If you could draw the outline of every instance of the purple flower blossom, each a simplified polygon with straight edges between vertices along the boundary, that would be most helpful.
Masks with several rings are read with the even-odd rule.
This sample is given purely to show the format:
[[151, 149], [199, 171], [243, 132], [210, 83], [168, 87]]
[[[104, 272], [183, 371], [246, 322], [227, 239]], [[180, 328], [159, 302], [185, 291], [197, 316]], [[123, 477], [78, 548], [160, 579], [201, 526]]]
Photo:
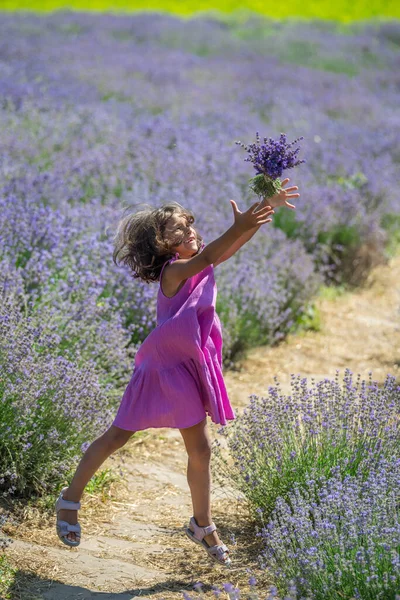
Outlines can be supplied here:
[[295, 155], [299, 152], [300, 148], [291, 151], [287, 151], [290, 147], [305, 137], [300, 137], [287, 145], [285, 133], [281, 133], [279, 140], [276, 140], [264, 138], [264, 144], [260, 144], [259, 132], [256, 132], [256, 142], [247, 146], [239, 141], [235, 142], [246, 149], [251, 156], [243, 160], [252, 162], [257, 174], [264, 174], [273, 179], [281, 177], [283, 170], [294, 167], [307, 161], [305, 159], [295, 161]]
[[244, 148], [251, 155], [243, 160], [252, 162], [257, 174], [254, 178], [250, 179], [250, 188], [257, 194], [263, 197], [271, 197], [281, 189], [281, 183], [280, 178], [284, 169], [292, 168], [307, 161], [305, 159], [295, 161], [296, 154], [300, 151], [300, 147], [290, 152], [289, 148], [305, 137], [302, 136], [295, 140], [291, 144], [287, 144], [285, 134], [281, 133], [279, 140], [276, 140], [264, 138], [264, 143], [260, 144], [259, 132], [256, 132], [256, 142], [247, 146], [239, 141], [234, 142]]

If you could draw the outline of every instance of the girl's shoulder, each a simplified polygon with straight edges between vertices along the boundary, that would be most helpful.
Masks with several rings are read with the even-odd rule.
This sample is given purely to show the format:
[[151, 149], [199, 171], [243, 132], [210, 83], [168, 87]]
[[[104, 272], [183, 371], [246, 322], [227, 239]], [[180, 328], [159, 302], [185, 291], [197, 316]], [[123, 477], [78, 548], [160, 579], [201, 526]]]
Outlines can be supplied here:
[[[174, 289], [165, 289], [165, 277], [162, 277], [164, 271], [166, 267], [181, 258], [177, 251], [172, 257], [165, 262], [162, 268], [159, 280], [159, 292], [163, 297], [168, 298], [173, 298], [179, 293], [181, 289], [185, 287], [193, 278], [198, 277], [199, 274], [193, 276], [183, 280], [179, 283], [178, 287]], [[206, 244], [203, 241], [199, 253], [203, 250]], [[163, 279], [164, 288], [168, 295], [163, 292], [161, 280]], [[213, 265], [210, 265], [207, 269], [211, 266], [211, 270], [213, 270]], [[206, 270], [204, 268], [202, 272]]]

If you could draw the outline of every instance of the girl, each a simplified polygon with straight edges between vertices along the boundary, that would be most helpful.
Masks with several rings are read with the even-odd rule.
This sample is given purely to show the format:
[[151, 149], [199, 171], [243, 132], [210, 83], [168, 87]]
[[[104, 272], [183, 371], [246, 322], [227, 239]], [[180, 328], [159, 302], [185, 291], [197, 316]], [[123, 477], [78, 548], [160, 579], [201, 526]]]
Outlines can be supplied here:
[[226, 390], [222, 374], [222, 348], [221, 325], [215, 310], [216, 296], [214, 268], [231, 256], [250, 239], [261, 225], [272, 221], [273, 207], [285, 204], [293, 209], [286, 199], [300, 194], [286, 194], [296, 186], [282, 190], [272, 198], [257, 202], [245, 212], [241, 213], [233, 199], [234, 224], [221, 236], [205, 247], [200, 235], [193, 226], [194, 215], [174, 201], [157, 209], [147, 209], [124, 217], [119, 224], [115, 238], [114, 263], [118, 257], [134, 271], [133, 277], [147, 282], [159, 281], [157, 304], [157, 327], [146, 337], [135, 356], [135, 369], [122, 398], [115, 420], [108, 430], [91, 444], [82, 458], [70, 485], [62, 489], [56, 504], [57, 522], [57, 534], [62, 542], [70, 546], [79, 546], [81, 529], [77, 519], [77, 510], [81, 508], [80, 499], [89, 480], [105, 460], [115, 451], [125, 445], [135, 431], [163, 427], [180, 428], [188, 456], [187, 478], [192, 497], [193, 513], [185, 532], [191, 540], [204, 547], [213, 560], [227, 566], [231, 564], [228, 547], [220, 541], [211, 517], [210, 500], [210, 440], [206, 422], [208, 414], [214, 423], [224, 425], [235, 418]]

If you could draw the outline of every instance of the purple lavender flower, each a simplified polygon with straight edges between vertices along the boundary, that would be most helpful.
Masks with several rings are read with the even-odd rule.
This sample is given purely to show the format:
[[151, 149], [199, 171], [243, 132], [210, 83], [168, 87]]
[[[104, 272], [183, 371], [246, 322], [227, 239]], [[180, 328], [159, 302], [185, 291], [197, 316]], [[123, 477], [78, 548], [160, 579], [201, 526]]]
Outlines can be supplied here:
[[8, 520], [10, 516], [10, 513], [6, 512], [8, 513], [4, 513], [0, 514], [0, 551], [5, 551], [10, 544], [14, 542], [13, 541], [12, 539], [7, 537], [3, 537], [2, 532], [3, 534], [2, 529], [4, 525]]
[[289, 148], [305, 137], [301, 136], [288, 145], [286, 142], [286, 135], [282, 132], [279, 140], [276, 140], [264, 138], [264, 144], [260, 144], [259, 132], [256, 132], [256, 142], [248, 146], [239, 141], [234, 142], [246, 149], [250, 156], [243, 160], [253, 162], [257, 175], [249, 180], [249, 186], [256, 194], [262, 197], [271, 197], [277, 193], [281, 187], [281, 182], [280, 178], [284, 169], [292, 168], [307, 161], [305, 159], [295, 161], [295, 157], [301, 148], [298, 148], [289, 152]]

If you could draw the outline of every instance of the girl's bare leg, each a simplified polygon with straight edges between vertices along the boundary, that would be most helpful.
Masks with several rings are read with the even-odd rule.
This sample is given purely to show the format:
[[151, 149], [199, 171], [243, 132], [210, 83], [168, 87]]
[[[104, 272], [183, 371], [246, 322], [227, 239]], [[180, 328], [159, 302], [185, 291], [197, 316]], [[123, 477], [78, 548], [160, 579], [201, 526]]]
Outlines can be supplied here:
[[[76, 502], [80, 501], [85, 487], [90, 479], [106, 459], [114, 452], [126, 444], [134, 432], [121, 429], [112, 425], [109, 429], [89, 446], [81, 460], [70, 484], [63, 494], [64, 499]], [[58, 514], [58, 518], [72, 524], [77, 524], [77, 511], [67, 510], [60, 510]], [[72, 541], [76, 541], [76, 533], [70, 532], [67, 537]]]
[[[211, 445], [207, 427], [207, 419], [204, 419], [202, 422], [190, 428], [180, 429], [186, 448], [188, 455], [187, 477], [192, 497], [193, 511], [193, 515], [197, 523], [200, 527], [210, 525], [212, 521], [210, 502], [211, 476], [210, 464], [211, 456]], [[216, 530], [203, 538], [211, 546], [222, 544]], [[229, 556], [225, 553], [224, 557], [225, 559]], [[191, 526], [189, 528], [193, 530]]]

